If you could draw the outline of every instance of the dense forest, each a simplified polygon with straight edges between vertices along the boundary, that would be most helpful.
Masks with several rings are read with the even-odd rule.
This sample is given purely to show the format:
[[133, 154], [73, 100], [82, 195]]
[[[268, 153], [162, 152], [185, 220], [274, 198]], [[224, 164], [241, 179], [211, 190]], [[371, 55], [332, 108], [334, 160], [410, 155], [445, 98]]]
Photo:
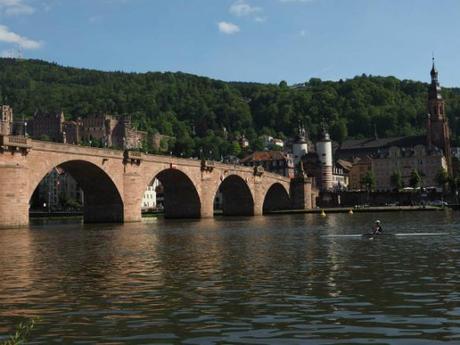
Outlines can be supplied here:
[[[158, 132], [176, 138], [172, 149], [176, 154], [193, 155], [200, 151], [212, 152], [213, 156], [242, 153], [235, 140], [243, 134], [248, 138], [253, 149], [259, 149], [262, 145], [259, 135], [266, 134], [282, 138], [293, 135], [299, 122], [305, 125], [311, 138], [315, 140], [322, 120], [327, 122], [333, 139], [339, 142], [351, 137], [355, 138], [371, 136], [376, 132], [381, 137], [418, 134], [423, 132], [426, 120], [427, 83], [399, 79], [392, 77], [381, 77], [362, 75], [349, 80], [328, 81], [312, 78], [300, 86], [290, 87], [283, 80], [279, 85], [271, 84], [225, 82], [183, 73], [139, 73], [107, 72], [65, 67], [52, 63], [35, 60], [0, 59], [0, 98], [14, 108], [15, 116], [31, 117], [35, 111], [64, 111], [66, 118], [84, 117], [91, 113], [130, 114], [137, 128], [152, 133]], [[460, 145], [460, 89], [446, 88], [443, 91], [455, 143]], [[427, 81], [429, 81], [429, 66], [427, 66]]]

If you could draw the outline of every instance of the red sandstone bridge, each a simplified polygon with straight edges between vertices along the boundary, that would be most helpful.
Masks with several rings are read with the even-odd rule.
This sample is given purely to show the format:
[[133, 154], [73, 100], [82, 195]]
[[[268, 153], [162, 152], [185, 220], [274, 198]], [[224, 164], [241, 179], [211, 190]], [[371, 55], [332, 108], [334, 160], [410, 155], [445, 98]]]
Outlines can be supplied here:
[[298, 178], [291, 180], [282, 176], [266, 172], [262, 169], [197, 160], [145, 154], [139, 152], [104, 149], [37, 141], [22, 137], [10, 136], [0, 136], [0, 228], [23, 226], [29, 224], [29, 204], [33, 193], [43, 178], [55, 167], [59, 167], [68, 172], [79, 184], [85, 193], [84, 222], [141, 222], [141, 202], [145, 190], [157, 178], [164, 185], [164, 197], [165, 217], [174, 218], [189, 218], [212, 217], [214, 213], [214, 198], [219, 189], [222, 194], [224, 215], [252, 216], [261, 215], [267, 211], [295, 208], [299, 209], [310, 208], [314, 205], [311, 180], [307, 178]]

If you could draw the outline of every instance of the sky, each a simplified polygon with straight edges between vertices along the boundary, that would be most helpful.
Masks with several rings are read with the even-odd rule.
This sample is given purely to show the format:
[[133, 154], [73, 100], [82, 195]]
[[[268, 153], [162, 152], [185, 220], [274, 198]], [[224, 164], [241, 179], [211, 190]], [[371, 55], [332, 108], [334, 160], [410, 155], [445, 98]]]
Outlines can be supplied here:
[[39, 59], [55, 62], [61, 65], [113, 71], [141, 72], [152, 71], [180, 71], [228, 81], [242, 81], [276, 83], [284, 80], [291, 84], [304, 82], [313, 77], [328, 80], [346, 79], [363, 74], [391, 76], [428, 82], [432, 56], [434, 53], [441, 85], [460, 87], [460, 0], [0, 0], [0, 55]]

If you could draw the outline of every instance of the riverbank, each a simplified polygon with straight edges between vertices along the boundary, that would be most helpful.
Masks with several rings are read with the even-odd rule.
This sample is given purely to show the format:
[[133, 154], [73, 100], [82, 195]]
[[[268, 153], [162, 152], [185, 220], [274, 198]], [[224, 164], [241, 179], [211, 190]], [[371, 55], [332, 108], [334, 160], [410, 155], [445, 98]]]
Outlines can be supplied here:
[[307, 210], [287, 210], [271, 211], [266, 214], [300, 214], [307, 213], [311, 214], [332, 213], [350, 213], [350, 211], [354, 213], [384, 212], [392, 212], [425, 211], [441, 211], [447, 208], [432, 206], [376, 206], [374, 207], [352, 207], [354, 208], [346, 207], [324, 208], [309, 209]]
[[[320, 208], [304, 210], [300, 209], [296, 210], [282, 210], [266, 212], [267, 215], [274, 214], [306, 214], [337, 213], [356, 213], [383, 212], [399, 212], [422, 211], [442, 211], [446, 209], [450, 209], [450, 207], [422, 206], [382, 206], [378, 207], [357, 207], [351, 208], [347, 207], [325, 208]], [[34, 212], [29, 214], [31, 219], [55, 219], [53, 220], [63, 219], [82, 218], [83, 214], [82, 213], [68, 212], [46, 213], [48, 212]], [[148, 213], [143, 213], [141, 218], [150, 218], [161, 217], [165, 214], [162, 212], [150, 212]], [[223, 215], [221, 210], [216, 210], [214, 213], [215, 216], [221, 216]]]

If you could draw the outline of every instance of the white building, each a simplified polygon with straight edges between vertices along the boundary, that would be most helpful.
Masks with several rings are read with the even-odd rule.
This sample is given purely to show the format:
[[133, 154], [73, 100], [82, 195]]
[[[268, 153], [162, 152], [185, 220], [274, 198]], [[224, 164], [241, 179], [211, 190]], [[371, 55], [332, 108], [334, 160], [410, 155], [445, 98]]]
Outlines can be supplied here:
[[157, 208], [157, 188], [160, 184], [159, 180], [155, 179], [152, 185], [148, 186], [148, 187], [144, 193], [144, 195], [142, 201], [142, 211], [146, 211], [153, 210]]

